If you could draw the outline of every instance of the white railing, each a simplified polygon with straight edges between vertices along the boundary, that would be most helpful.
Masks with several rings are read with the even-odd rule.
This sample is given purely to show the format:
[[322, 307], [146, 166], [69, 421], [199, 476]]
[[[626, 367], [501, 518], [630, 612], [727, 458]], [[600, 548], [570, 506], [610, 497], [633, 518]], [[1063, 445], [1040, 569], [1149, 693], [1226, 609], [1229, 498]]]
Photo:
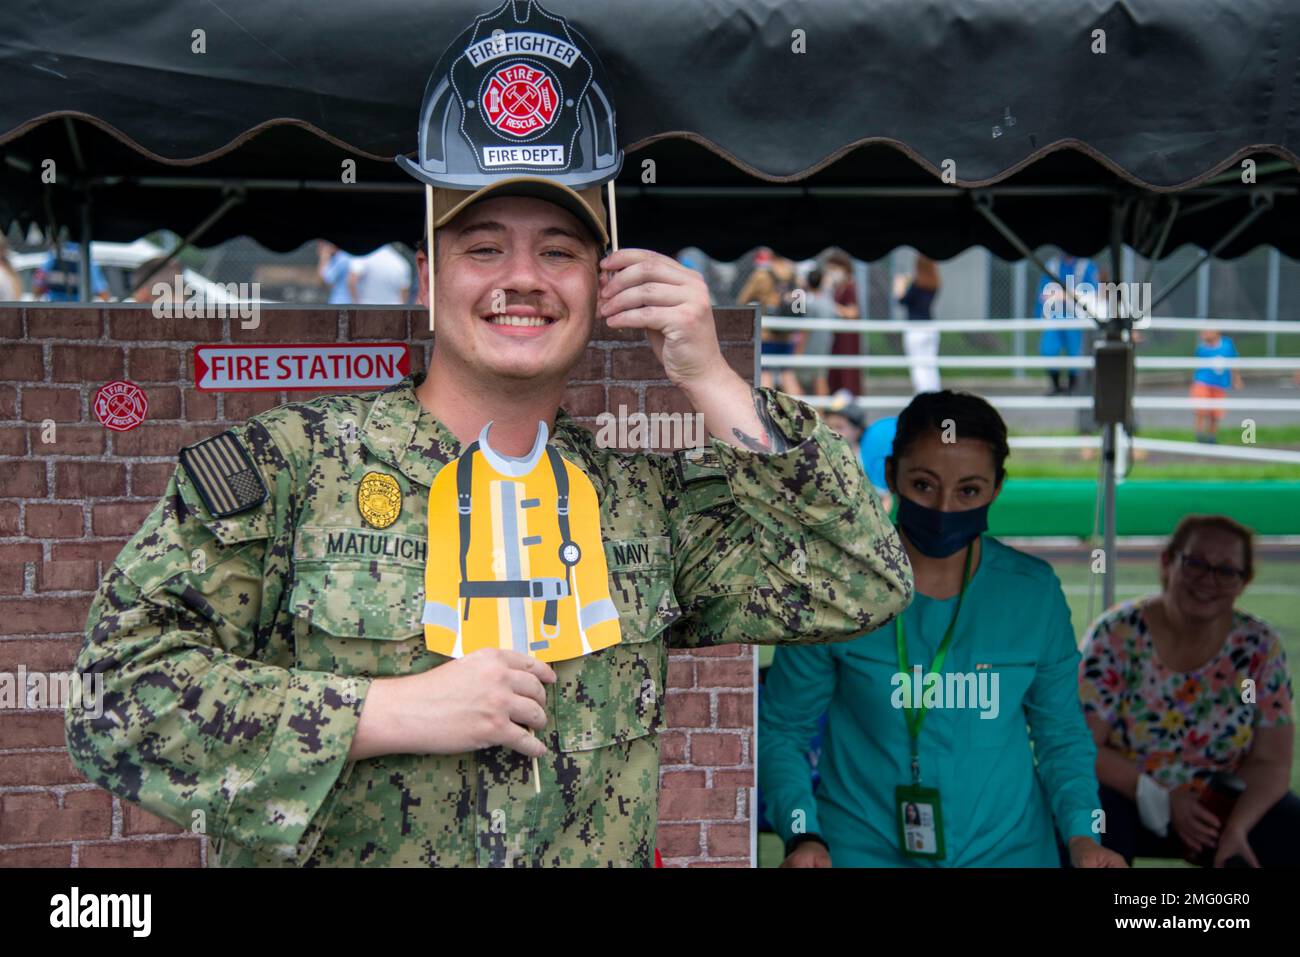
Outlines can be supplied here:
[[[1094, 363], [1092, 356], [988, 356], [808, 355], [761, 355], [761, 368], [809, 368], [908, 369], [919, 366], [955, 369], [1090, 369]], [[762, 328], [778, 331], [901, 332], [920, 330], [947, 332], [1005, 332], [1059, 329], [1097, 329], [1090, 319], [900, 320], [847, 320], [830, 317], [762, 317]], [[1300, 451], [1126, 437], [1121, 446], [1121, 457], [1125, 446], [1156, 452], [1262, 462], [1300, 464]], [[1223, 397], [1217, 398], [1134, 396], [1134, 410], [1184, 410], [1207, 409], [1300, 412], [1300, 399]], [[1142, 356], [1140, 342], [1135, 362], [1137, 370], [1192, 370], [1200, 368], [1292, 372], [1300, 370], [1300, 357], [1266, 358], [1214, 358]], [[1267, 333], [1300, 334], [1300, 322], [1174, 318], [1154, 318], [1143, 324], [1138, 334], [1148, 331], [1194, 331], [1214, 328], [1224, 333]], [[985, 400], [998, 409], [1085, 410], [1093, 408], [1092, 396], [984, 395]], [[1068, 449], [1101, 448], [1099, 436], [1028, 436], [1009, 439], [1012, 449]], [[856, 396], [855, 404], [864, 409], [898, 411], [913, 399], [911, 394]], [[817, 408], [825, 408], [834, 400], [828, 396], [805, 396], [800, 398]]]
[[[1300, 399], [1234, 398], [1213, 399], [1135, 396], [1134, 409], [1159, 409], [1170, 410], [1208, 408], [1218, 408], [1263, 411], [1300, 411]], [[1090, 409], [1094, 405], [1091, 396], [985, 395], [981, 397], [997, 408], [1030, 409]], [[896, 395], [873, 395], [856, 397], [856, 404], [867, 409], [901, 409], [909, 403], [913, 396], [909, 393]], [[815, 407], [824, 407], [831, 404], [833, 397], [825, 396], [802, 395], [800, 399]]]
[[[1220, 444], [1208, 444], [1130, 437], [1127, 444], [1133, 448], [1172, 454], [1191, 454], [1238, 460], [1300, 464], [1300, 451], [1261, 448]], [[1098, 436], [1027, 436], [1009, 438], [1008, 443], [1012, 449], [1042, 450], [1100, 448], [1102, 439]]]
[[[763, 368], [909, 368], [915, 365], [950, 368], [983, 369], [1090, 369], [1094, 363], [1092, 356], [952, 356], [918, 357], [890, 355], [773, 355], [763, 355]], [[1134, 362], [1138, 370], [1211, 368], [1216, 370], [1245, 369], [1268, 371], [1300, 371], [1300, 358], [1213, 358], [1143, 357], [1139, 355]]]
[[[902, 332], [924, 328], [944, 332], [991, 332], [1042, 331], [1050, 329], [1097, 329], [1097, 324], [1087, 318], [1059, 319], [1013, 318], [1005, 319], [945, 320], [849, 320], [832, 317], [793, 317], [764, 315], [761, 320], [764, 328], [782, 331], [815, 330], [830, 330], [846, 332]], [[1221, 332], [1256, 333], [1300, 333], [1300, 320], [1223, 320], [1188, 318], [1154, 318], [1144, 322], [1137, 331], [1197, 331], [1203, 329], [1216, 329]]]

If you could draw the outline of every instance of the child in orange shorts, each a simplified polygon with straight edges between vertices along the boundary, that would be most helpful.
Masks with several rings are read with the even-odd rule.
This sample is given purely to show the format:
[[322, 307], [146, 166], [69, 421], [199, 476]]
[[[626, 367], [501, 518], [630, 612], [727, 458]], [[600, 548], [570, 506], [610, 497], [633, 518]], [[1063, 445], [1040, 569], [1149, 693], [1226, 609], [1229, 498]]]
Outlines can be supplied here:
[[[1240, 374], [1221, 363], [1212, 361], [1196, 369], [1190, 393], [1192, 398], [1206, 400], [1223, 399], [1230, 388], [1241, 388]], [[1238, 354], [1232, 339], [1222, 335], [1215, 329], [1206, 329], [1201, 331], [1195, 353], [1196, 358], [1211, 360], [1236, 358]], [[1224, 414], [1223, 406], [1205, 405], [1194, 409], [1196, 440], [1200, 442], [1213, 443], [1217, 442], [1218, 425]]]

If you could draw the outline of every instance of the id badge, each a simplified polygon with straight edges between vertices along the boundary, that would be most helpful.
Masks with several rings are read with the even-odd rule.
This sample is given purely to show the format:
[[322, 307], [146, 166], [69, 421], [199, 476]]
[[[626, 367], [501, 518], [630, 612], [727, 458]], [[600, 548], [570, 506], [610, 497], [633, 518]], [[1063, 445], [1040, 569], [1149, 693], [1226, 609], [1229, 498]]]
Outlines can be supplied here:
[[905, 856], [938, 861], [945, 856], [940, 798], [937, 789], [912, 786], [896, 786], [895, 798], [900, 850]]

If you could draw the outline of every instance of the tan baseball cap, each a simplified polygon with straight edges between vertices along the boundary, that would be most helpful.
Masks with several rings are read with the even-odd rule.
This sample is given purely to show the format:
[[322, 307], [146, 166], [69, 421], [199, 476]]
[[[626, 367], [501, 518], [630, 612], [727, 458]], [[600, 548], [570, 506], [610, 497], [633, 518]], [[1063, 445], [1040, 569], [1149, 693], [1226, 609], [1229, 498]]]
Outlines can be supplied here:
[[599, 241], [602, 249], [609, 247], [610, 237], [605, 225], [606, 209], [603, 199], [604, 187], [597, 185], [578, 191], [551, 179], [535, 176], [518, 176], [502, 179], [472, 192], [438, 187], [432, 188], [432, 225], [434, 229], [444, 226], [471, 205], [484, 199], [507, 196], [522, 196], [535, 198], [556, 204], [569, 211], [585, 225]]

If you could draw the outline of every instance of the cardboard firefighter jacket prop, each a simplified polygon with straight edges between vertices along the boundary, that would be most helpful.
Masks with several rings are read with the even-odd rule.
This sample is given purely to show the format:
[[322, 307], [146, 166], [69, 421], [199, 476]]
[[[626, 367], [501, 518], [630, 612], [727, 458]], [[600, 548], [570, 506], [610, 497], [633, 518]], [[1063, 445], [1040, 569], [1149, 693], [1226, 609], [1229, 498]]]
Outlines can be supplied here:
[[489, 444], [490, 422], [462, 455], [441, 470], [431, 486], [428, 507], [430, 545], [426, 573], [426, 598], [422, 620], [428, 649], [454, 658], [488, 646], [527, 653], [548, 662], [578, 657], [620, 642], [619, 614], [610, 596], [596, 491], [585, 474], [547, 444], [547, 425], [540, 421], [534, 446], [525, 457], [499, 455]]

